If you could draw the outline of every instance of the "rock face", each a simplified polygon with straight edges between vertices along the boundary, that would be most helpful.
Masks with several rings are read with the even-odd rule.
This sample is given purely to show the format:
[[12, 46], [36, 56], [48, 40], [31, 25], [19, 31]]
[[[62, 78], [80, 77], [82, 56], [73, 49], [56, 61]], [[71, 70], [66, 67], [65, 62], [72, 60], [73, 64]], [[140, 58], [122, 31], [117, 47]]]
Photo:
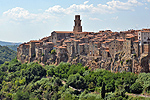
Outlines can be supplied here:
[[114, 72], [122, 72], [124, 71], [137, 73], [144, 72], [149, 72], [149, 68], [150, 62], [149, 64], [150, 52], [150, 44], [149, 40], [145, 40], [141, 44], [141, 40], [140, 40], [138, 35], [141, 34], [148, 34], [150, 33], [150, 29], [134, 30], [125, 31], [117, 32], [113, 32], [110, 30], [102, 31], [96, 32], [98, 33], [90, 32], [82, 32], [82, 28], [81, 24], [80, 15], [76, 15], [74, 20], [75, 24], [73, 31], [53, 31], [49, 37], [45, 37], [39, 40], [32, 40], [29, 42], [21, 44], [17, 49], [17, 59], [21, 61], [22, 63], [29, 62], [38, 62], [42, 64], [54, 64], [56, 65], [63, 61], [64, 62], [68, 62], [72, 64], [75, 64], [80, 63], [85, 66], [89, 67], [92, 70], [99, 68], [105, 69]]

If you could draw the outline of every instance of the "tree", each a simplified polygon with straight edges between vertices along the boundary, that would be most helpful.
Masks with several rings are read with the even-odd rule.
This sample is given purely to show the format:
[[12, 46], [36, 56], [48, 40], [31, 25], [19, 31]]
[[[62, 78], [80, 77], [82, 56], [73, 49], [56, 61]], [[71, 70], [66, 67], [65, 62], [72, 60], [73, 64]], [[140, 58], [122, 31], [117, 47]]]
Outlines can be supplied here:
[[143, 90], [146, 92], [150, 92], [150, 73], [141, 73], [138, 75], [138, 79], [135, 81], [138, 82], [143, 86]]
[[143, 88], [139, 82], [137, 82], [133, 84], [132, 85], [130, 88], [130, 92], [139, 94], [140, 93], [142, 92]]
[[46, 76], [46, 71], [41, 65], [34, 63], [30, 65], [29, 65], [27, 69], [24, 70], [23, 69], [21, 73], [23, 77], [26, 77], [27, 83], [31, 82], [34, 78], [34, 81], [36, 81], [43, 77], [44, 76]]
[[29, 100], [29, 93], [28, 92], [24, 92], [20, 90], [18, 92], [17, 90], [15, 97], [14, 95], [14, 100]]
[[114, 86], [115, 81], [113, 79], [110, 83], [106, 84], [106, 91], [108, 92], [112, 92], [110, 91], [114, 92], [115, 90], [115, 84]]
[[51, 49], [51, 54], [56, 54], [56, 52], [54, 48], [52, 51]]
[[86, 88], [86, 81], [84, 77], [83, 77], [78, 73], [74, 75], [70, 75], [68, 78], [67, 84], [73, 87], [78, 89], [82, 89]]
[[101, 96], [104, 100], [105, 96], [105, 92], [106, 94], [105, 87], [105, 83], [103, 81], [102, 86], [101, 92]]
[[95, 84], [92, 82], [88, 85], [88, 89], [93, 92], [94, 92], [95, 88]]

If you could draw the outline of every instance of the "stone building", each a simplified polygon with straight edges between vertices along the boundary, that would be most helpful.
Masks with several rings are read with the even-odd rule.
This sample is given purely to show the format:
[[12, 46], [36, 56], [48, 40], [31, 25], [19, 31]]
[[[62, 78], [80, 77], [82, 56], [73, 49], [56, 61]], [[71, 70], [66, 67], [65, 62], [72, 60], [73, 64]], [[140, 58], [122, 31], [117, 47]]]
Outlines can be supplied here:
[[75, 21], [74, 19], [75, 25], [73, 31], [74, 33], [81, 32], [82, 32], [82, 28], [81, 24], [80, 15], [75, 15]]
[[85, 66], [87, 66], [93, 70], [97, 68], [102, 68], [107, 70], [111, 70], [113, 72], [119, 72], [128, 71], [136, 73], [145, 72], [149, 72], [150, 52], [150, 29], [135, 30], [131, 30], [118, 32], [113, 32], [110, 30], [105, 30], [97, 32], [82, 32], [82, 29], [80, 15], [75, 15], [74, 26], [73, 31], [53, 31], [49, 37], [45, 37], [39, 40], [33, 40], [29, 42], [21, 44], [17, 49], [17, 59], [19, 60], [23, 63], [28, 62], [38, 62], [41, 64], [58, 64], [62, 61], [64, 62], [68, 62], [72, 64], [82, 63]]
[[150, 31], [148, 31], [142, 30], [144, 31], [139, 31], [138, 34], [138, 40], [140, 41], [140, 45], [144, 44], [145, 43], [150, 43]]
[[56, 46], [57, 41], [61, 41], [60, 40], [68, 38], [73, 35], [73, 32], [71, 31], [54, 31], [51, 33], [52, 41]]

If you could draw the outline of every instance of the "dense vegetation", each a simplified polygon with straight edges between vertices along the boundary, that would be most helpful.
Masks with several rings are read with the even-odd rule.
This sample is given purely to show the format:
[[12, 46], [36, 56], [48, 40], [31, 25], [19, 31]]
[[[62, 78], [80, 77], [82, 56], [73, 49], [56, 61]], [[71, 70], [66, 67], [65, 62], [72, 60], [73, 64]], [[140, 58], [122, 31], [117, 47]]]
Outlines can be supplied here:
[[12, 50], [17, 52], [17, 47], [20, 45], [7, 45], [8, 48]]
[[10, 61], [16, 57], [17, 53], [14, 51], [5, 46], [0, 46], [0, 64], [2, 64], [6, 61]]
[[129, 72], [117, 73], [112, 73], [109, 71], [98, 69], [94, 71], [91, 71], [88, 67], [84, 67], [80, 64], [74, 65], [72, 65], [68, 63], [61, 63], [57, 66], [51, 65], [47, 65], [43, 67], [37, 63], [28, 63], [22, 64], [16, 59], [14, 59], [10, 62], [6, 62], [0, 66], [0, 93], [1, 99], [12, 100], [40, 100], [44, 99], [51, 100], [103, 100], [124, 100], [128, 99], [130, 100], [134, 99], [136, 100], [140, 99], [140, 100], [145, 98], [139, 98], [137, 97], [135, 98], [125, 95], [126, 92], [131, 93], [145, 93], [149, 94], [150, 92], [150, 74], [148, 73], [142, 73], [138, 75]]

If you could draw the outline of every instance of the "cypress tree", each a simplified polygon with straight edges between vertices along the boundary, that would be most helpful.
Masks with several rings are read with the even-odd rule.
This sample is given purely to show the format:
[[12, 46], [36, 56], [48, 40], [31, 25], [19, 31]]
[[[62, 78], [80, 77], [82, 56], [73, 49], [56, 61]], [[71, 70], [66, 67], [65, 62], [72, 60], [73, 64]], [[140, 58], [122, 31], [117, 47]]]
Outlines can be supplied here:
[[103, 82], [102, 84], [101, 95], [102, 98], [105, 98], [105, 92], [106, 94], [105, 87], [105, 83]]

